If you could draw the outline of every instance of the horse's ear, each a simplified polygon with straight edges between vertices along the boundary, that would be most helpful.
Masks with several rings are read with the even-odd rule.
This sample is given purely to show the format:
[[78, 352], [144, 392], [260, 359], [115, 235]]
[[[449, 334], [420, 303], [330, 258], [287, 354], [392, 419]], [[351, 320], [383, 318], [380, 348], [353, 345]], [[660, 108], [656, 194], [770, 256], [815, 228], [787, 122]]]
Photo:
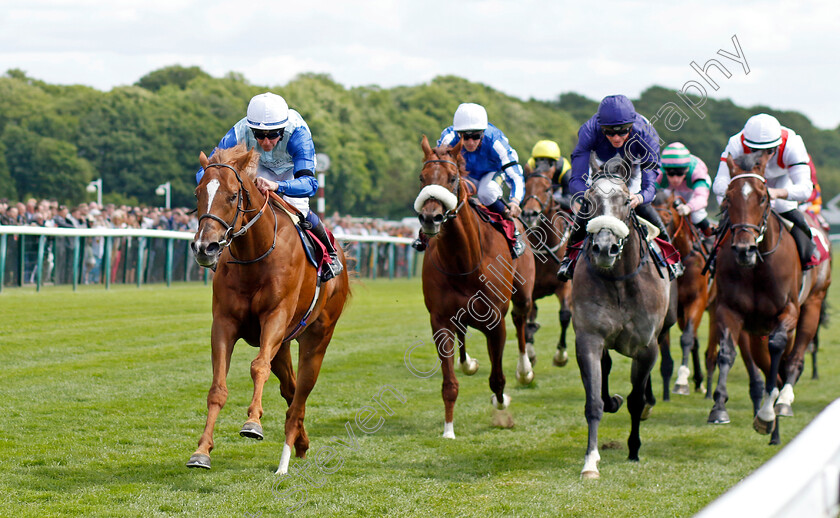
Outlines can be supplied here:
[[432, 152], [427, 136], [424, 134], [422, 138], [421, 145], [424, 155], [427, 159], [431, 156]]
[[757, 162], [755, 167], [759, 169], [759, 173], [764, 176], [765, 169], [767, 164], [774, 155], [766, 152], [762, 152]]
[[593, 174], [599, 171], [600, 170], [600, 166], [598, 165], [595, 152], [594, 151], [590, 153], [589, 167], [590, 165], [591, 173]]
[[201, 167], [206, 169], [209, 163], [209, 160], [203, 151], [201, 151], [199, 157], [199, 161], [201, 165]]
[[249, 176], [255, 179], [260, 157], [260, 156], [256, 149], [256, 148], [250, 150], [246, 156], [247, 160], [244, 165], [244, 170], [247, 171]]
[[736, 169], [736, 164], [735, 166], [734, 160], [731, 154], [728, 154], [726, 159], [726, 163], [729, 170], [730, 176], [731, 176], [735, 173]]
[[450, 153], [454, 156], [460, 156], [460, 154], [462, 147], [462, 142], [460, 139], [457, 144], [453, 147], [451, 148]]

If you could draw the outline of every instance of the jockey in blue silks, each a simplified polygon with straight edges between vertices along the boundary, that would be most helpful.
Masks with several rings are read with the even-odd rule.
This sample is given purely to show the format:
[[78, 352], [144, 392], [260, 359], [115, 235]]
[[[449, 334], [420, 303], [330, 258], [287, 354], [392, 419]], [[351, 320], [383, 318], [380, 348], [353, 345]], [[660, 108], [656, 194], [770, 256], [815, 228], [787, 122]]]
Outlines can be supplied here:
[[[581, 126], [578, 133], [578, 143], [571, 155], [572, 168], [570, 183], [570, 194], [578, 199], [588, 188], [590, 171], [590, 154], [594, 152], [599, 165], [616, 156], [629, 160], [633, 167], [626, 180], [631, 196], [630, 205], [638, 215], [658, 227], [662, 239], [669, 241], [669, 237], [658, 214], [650, 205], [655, 195], [655, 182], [660, 169], [659, 135], [645, 117], [637, 113], [630, 99], [623, 95], [612, 95], [604, 98], [599, 105], [598, 112]], [[569, 239], [570, 244], [578, 243], [586, 237], [586, 226], [589, 216], [587, 208], [582, 206], [577, 209], [572, 233]], [[572, 247], [567, 247], [557, 275], [562, 279], [571, 279], [573, 270], [569, 254]], [[682, 265], [678, 263], [670, 266], [672, 275], [677, 276], [682, 273]]]
[[[450, 148], [462, 141], [461, 153], [465, 159], [468, 176], [476, 183], [478, 200], [489, 209], [510, 219], [517, 218], [521, 213], [520, 203], [524, 195], [524, 176], [516, 152], [510, 145], [508, 139], [501, 130], [488, 122], [486, 110], [480, 105], [472, 103], [463, 103], [457, 109], [453, 118], [453, 125], [443, 130], [436, 145]], [[517, 232], [516, 244], [511, 249], [514, 258], [518, 257], [525, 251], [525, 244]], [[507, 183], [510, 188], [508, 208], [502, 200], [503, 193], [502, 182]], [[417, 250], [425, 250], [425, 236], [421, 236], [412, 244]]]
[[[309, 207], [309, 198], [317, 194], [318, 182], [314, 175], [315, 163], [315, 151], [312, 136], [307, 124], [297, 111], [289, 108], [283, 97], [272, 93], [264, 93], [253, 97], [248, 105], [246, 117], [237, 122], [224, 136], [217, 147], [225, 150], [245, 141], [247, 149], [256, 149], [260, 153], [255, 185], [266, 195], [271, 191], [275, 192], [304, 215], [311, 228], [312, 233], [323, 243], [333, 263], [326, 264], [321, 276], [322, 281], [326, 281], [338, 275], [343, 267], [320, 219]], [[205, 170], [201, 169], [196, 174], [196, 182], [201, 180]]]

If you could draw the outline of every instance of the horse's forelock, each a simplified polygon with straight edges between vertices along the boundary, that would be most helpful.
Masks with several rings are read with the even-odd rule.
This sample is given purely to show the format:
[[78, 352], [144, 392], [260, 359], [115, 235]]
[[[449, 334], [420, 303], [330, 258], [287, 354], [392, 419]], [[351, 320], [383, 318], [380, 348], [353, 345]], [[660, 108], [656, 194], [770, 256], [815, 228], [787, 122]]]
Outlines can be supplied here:
[[734, 162], [737, 167], [743, 171], [751, 171], [755, 168], [760, 165], [761, 152], [757, 152], [755, 153], [750, 153], [744, 154], [734, 159]]

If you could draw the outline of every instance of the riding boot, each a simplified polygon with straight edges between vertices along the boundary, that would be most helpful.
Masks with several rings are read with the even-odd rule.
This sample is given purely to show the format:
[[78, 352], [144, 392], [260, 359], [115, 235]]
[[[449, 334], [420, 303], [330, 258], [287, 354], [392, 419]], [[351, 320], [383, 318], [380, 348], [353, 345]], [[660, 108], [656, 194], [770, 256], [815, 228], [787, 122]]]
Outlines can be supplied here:
[[419, 231], [418, 236], [412, 243], [411, 246], [416, 250], [420, 252], [425, 251], [429, 240], [427, 236], [421, 231]]
[[703, 238], [703, 243], [707, 251], [711, 251], [714, 245], [715, 239], [716, 239], [715, 230], [707, 218], [705, 218], [695, 225], [702, 232]]
[[[515, 259], [522, 255], [526, 249], [526, 245], [519, 232], [514, 226], [514, 233], [515, 243], [510, 248], [512, 258]], [[486, 207], [491, 211], [497, 213], [507, 219], [511, 219], [507, 216], [505, 204], [499, 199]]]
[[816, 247], [813, 242], [810, 228], [805, 220], [804, 216], [797, 208], [780, 214], [783, 217], [794, 224], [791, 233], [795, 241], [800, 258], [803, 272], [813, 266], [807, 266], [813, 255]]
[[321, 275], [321, 281], [325, 282], [339, 275], [343, 271], [343, 266], [337, 254], [337, 251], [330, 241], [325, 228], [322, 222], [320, 222], [310, 230], [325, 247], [331, 261], [329, 264], [324, 264]]
[[582, 207], [575, 215], [572, 231], [567, 241], [567, 245], [557, 273], [558, 280], [564, 281], [571, 280], [574, 272], [574, 265], [570, 256], [573, 246], [586, 238], [586, 227], [589, 218], [585, 214], [588, 212]]

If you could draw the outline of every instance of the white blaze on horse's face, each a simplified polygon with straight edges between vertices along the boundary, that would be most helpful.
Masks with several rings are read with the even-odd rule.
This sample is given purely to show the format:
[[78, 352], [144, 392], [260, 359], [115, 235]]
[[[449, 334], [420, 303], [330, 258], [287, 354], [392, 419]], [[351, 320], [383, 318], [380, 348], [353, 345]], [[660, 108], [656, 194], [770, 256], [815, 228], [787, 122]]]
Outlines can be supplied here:
[[211, 209], [214, 198], [220, 186], [220, 183], [218, 179], [214, 179], [209, 181], [206, 187], [207, 190], [208, 200], [206, 212], [209, 213]]
[[749, 199], [749, 195], [753, 192], [753, 189], [749, 182], [744, 182], [744, 183], [741, 189], [741, 193], [745, 201]]
[[[610, 215], [618, 218], [623, 219], [624, 208], [627, 202], [627, 196], [626, 189], [614, 179], [608, 178], [602, 178], [595, 181], [591, 189], [596, 192], [597, 199], [595, 210], [597, 215]], [[594, 202], [596, 200], [589, 200]]]

